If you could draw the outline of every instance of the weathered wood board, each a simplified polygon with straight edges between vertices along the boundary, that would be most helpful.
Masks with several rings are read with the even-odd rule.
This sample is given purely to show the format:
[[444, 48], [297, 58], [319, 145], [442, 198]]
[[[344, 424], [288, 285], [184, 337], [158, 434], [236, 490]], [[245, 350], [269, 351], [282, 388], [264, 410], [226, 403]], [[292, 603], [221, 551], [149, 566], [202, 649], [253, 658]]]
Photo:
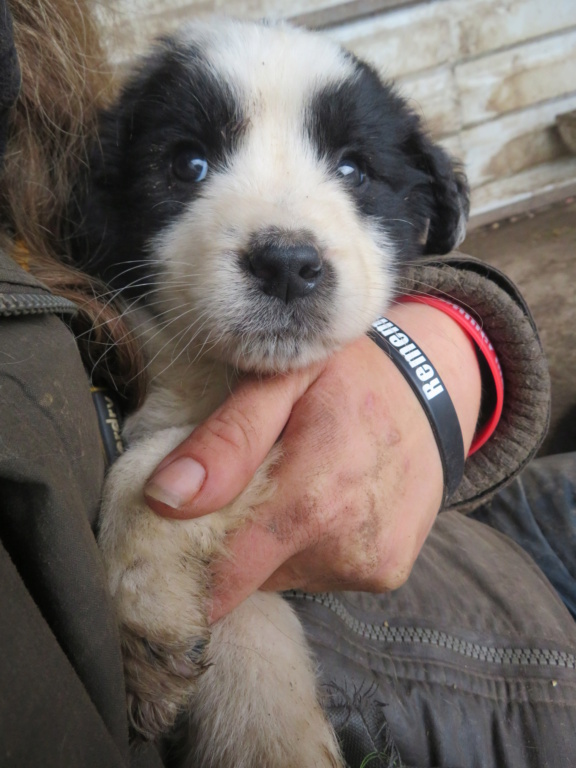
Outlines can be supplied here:
[[554, 126], [556, 114], [576, 108], [576, 0], [435, 0], [421, 3], [410, 0], [239, 0], [115, 0], [115, 13], [105, 17], [112, 60], [121, 68], [155, 36], [170, 31], [196, 16], [222, 12], [248, 18], [290, 18], [299, 23], [328, 28], [323, 32], [371, 62], [385, 78], [393, 78], [432, 134], [464, 161], [473, 188], [473, 216], [484, 217], [492, 210], [517, 205], [522, 201], [550, 195], [556, 186], [559, 195], [576, 181], [576, 170]]
[[545, 203], [576, 195], [576, 158], [566, 158], [562, 160], [537, 166], [525, 171], [490, 183], [472, 190], [472, 207], [471, 226], [478, 226], [495, 220], [503, 215], [508, 215], [533, 208], [536, 202]]
[[464, 125], [470, 125], [487, 121], [506, 113], [522, 109], [533, 104], [547, 101], [576, 92], [576, 28], [565, 33], [511, 48], [505, 51], [457, 64], [455, 68], [456, 84], [459, 93]]
[[436, 137], [457, 133], [462, 128], [462, 116], [455, 81], [455, 76], [453, 68], [449, 66], [445, 66], [414, 76], [396, 79], [396, 84], [401, 94], [409, 101], [411, 108], [421, 116], [429, 132]]
[[460, 51], [462, 59], [478, 56], [516, 45], [521, 45], [530, 40], [556, 34], [576, 25], [576, 2], [572, 0], [465, 0], [456, 3], [460, 6], [458, 23], [459, 27]]
[[519, 112], [503, 116], [487, 123], [480, 124], [461, 132], [461, 141], [464, 153], [463, 159], [475, 187], [493, 180], [524, 171], [528, 168], [555, 160], [567, 154], [554, 123], [556, 115], [576, 108], [576, 93], [563, 99], [537, 104]]

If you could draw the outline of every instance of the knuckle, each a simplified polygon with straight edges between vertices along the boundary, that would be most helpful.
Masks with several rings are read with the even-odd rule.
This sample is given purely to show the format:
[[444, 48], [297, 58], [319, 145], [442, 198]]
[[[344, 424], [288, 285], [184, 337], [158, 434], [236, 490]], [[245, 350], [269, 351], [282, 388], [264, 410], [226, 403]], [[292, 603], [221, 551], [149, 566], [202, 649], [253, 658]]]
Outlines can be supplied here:
[[398, 560], [391, 564], [382, 550], [375, 546], [355, 551], [355, 558], [342, 564], [342, 576], [349, 583], [356, 584], [365, 591], [379, 593], [393, 591], [404, 585], [410, 576], [413, 564], [409, 558]]
[[387, 591], [393, 591], [403, 586], [407, 581], [411, 573], [412, 567], [409, 563], [404, 564], [399, 564], [393, 569], [383, 574], [379, 581]]
[[417, 553], [414, 549], [411, 542], [402, 537], [398, 538], [387, 535], [386, 530], [381, 530], [371, 538], [366, 547], [366, 566], [364, 574], [364, 581], [367, 591], [376, 592], [384, 592], [393, 591], [403, 586], [408, 580], [417, 557]]
[[357, 588], [367, 591], [373, 591], [372, 586], [375, 582], [375, 575], [378, 569], [377, 564], [374, 559], [370, 554], [355, 548], [353, 551], [348, 551], [344, 548], [336, 558], [335, 567], [338, 575], [338, 579], [342, 584], [353, 585]]
[[240, 456], [244, 456], [254, 443], [257, 436], [257, 429], [248, 416], [238, 409], [228, 410], [226, 417], [217, 413], [204, 424], [204, 429], [208, 436], [214, 438], [218, 444], [217, 452], [222, 451], [222, 444], [227, 449]]

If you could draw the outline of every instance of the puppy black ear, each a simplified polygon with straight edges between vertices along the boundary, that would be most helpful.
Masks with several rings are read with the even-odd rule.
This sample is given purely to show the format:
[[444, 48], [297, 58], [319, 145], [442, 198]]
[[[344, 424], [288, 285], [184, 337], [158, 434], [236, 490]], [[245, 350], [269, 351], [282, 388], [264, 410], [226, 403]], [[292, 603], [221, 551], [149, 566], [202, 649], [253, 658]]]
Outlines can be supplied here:
[[434, 254], [443, 254], [449, 252], [461, 244], [466, 235], [466, 227], [470, 206], [470, 191], [466, 176], [461, 165], [453, 159], [440, 147], [431, 145], [427, 157], [427, 171], [431, 178], [435, 208], [431, 220], [425, 247], [425, 253]]
[[180, 76], [181, 63], [174, 53], [174, 42], [166, 38], [147, 56], [140, 61], [113, 103], [101, 113], [98, 129], [98, 135], [91, 148], [86, 165], [78, 180], [69, 209], [69, 220], [66, 234], [72, 259], [87, 272], [100, 278], [114, 287], [122, 287], [128, 294], [148, 272], [147, 260], [142, 256], [144, 243], [149, 233], [141, 214], [148, 191], [140, 181], [141, 165], [133, 159], [132, 148], [137, 145], [141, 133], [149, 123], [150, 113], [162, 108], [162, 93], [170, 91], [171, 82]]
[[133, 235], [127, 225], [126, 192], [124, 179], [127, 175], [125, 167], [126, 143], [130, 130], [133, 102], [126, 97], [126, 102], [117, 102], [100, 115], [98, 138], [91, 147], [87, 161], [77, 180], [69, 206], [66, 236], [69, 243], [69, 251], [74, 262], [85, 271], [112, 284], [118, 271], [127, 269], [124, 260], [130, 251]]
[[431, 141], [425, 134], [418, 130], [411, 143], [410, 151], [415, 166], [426, 175], [428, 191], [427, 197], [429, 208], [427, 212], [429, 224], [423, 248], [425, 254], [445, 254], [457, 247], [465, 238], [470, 205], [470, 191], [466, 176], [460, 163], [455, 160], [442, 148]]
[[[109, 145], [113, 148], [115, 155], [115, 140], [103, 126], [105, 121], [101, 117], [98, 141], [94, 143], [90, 150], [86, 165], [82, 169], [76, 181], [69, 204], [65, 235], [69, 243], [72, 257], [78, 265], [92, 274], [100, 272], [99, 266], [103, 251], [113, 250], [113, 243], [109, 243], [117, 229], [116, 220], [117, 206], [110, 203], [110, 198], [114, 191], [115, 168], [109, 157]], [[111, 122], [107, 116], [106, 122]]]

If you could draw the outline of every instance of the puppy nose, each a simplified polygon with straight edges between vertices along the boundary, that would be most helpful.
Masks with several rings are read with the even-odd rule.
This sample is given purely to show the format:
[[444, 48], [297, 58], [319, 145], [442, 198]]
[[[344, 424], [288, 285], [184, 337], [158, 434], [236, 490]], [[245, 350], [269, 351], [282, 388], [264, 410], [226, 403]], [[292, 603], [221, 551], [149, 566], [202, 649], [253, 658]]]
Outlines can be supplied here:
[[318, 250], [312, 245], [296, 245], [292, 246], [271, 244], [267, 244], [255, 248], [248, 257], [250, 271], [260, 283], [261, 290], [268, 295], [275, 296], [288, 303], [295, 299], [303, 297], [313, 292], [319, 283], [322, 273], [322, 264]]

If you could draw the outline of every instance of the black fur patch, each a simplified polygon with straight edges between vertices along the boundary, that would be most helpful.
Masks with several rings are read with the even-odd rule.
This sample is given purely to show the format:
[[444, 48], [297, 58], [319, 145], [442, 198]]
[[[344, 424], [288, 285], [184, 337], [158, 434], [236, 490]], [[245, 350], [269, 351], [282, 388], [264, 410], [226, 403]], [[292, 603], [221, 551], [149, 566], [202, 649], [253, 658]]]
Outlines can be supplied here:
[[357, 61], [357, 77], [319, 92], [310, 107], [307, 123], [310, 136], [317, 148], [318, 154], [334, 166], [344, 157], [353, 159], [366, 174], [366, 182], [352, 191], [360, 212], [381, 222], [397, 247], [397, 252], [406, 260], [424, 253], [446, 253], [454, 247], [460, 220], [468, 214], [468, 191], [465, 178], [445, 152], [430, 141], [423, 131], [420, 120], [390, 84], [383, 83], [368, 65]]
[[79, 208], [72, 217], [81, 220], [82, 237], [76, 240], [76, 256], [86, 269], [129, 295], [144, 295], [152, 275], [159, 269], [146, 261], [146, 244], [164, 228], [200, 190], [200, 186], [181, 182], [172, 172], [172, 163], [176, 153], [186, 147], [196, 148], [206, 157], [210, 170], [222, 169], [242, 135], [244, 122], [239, 105], [227, 84], [214, 77], [200, 51], [191, 46], [177, 46], [168, 39], [125, 88], [114, 106], [102, 115], [99, 146], [95, 148], [90, 161], [89, 175], [78, 194]]

